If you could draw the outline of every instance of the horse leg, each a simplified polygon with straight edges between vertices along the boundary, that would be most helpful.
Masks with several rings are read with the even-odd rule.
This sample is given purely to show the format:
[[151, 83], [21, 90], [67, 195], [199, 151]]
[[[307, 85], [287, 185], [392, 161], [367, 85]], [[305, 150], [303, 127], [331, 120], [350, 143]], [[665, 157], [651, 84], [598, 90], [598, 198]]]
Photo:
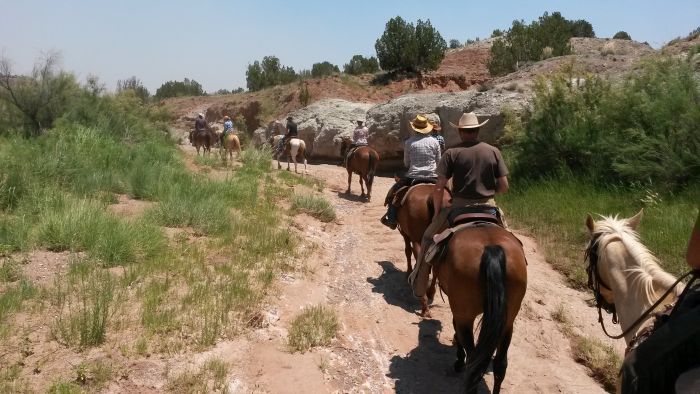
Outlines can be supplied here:
[[364, 188], [363, 180], [364, 176], [362, 175], [359, 176], [359, 181], [361, 188], [361, 193], [360, 197], [362, 198], [366, 198], [366, 196]]
[[298, 173], [297, 168], [297, 157], [295, 156], [294, 155], [293, 160], [295, 171], [295, 173]]
[[458, 325], [453, 318], [453, 324], [455, 331], [455, 343], [457, 347], [457, 359], [454, 365], [455, 372], [462, 372], [466, 364], [466, 356], [474, 351], [473, 322], [473, 320], [469, 320], [465, 325]]
[[345, 193], [348, 194], [352, 193], [351, 192], [351, 187], [352, 171], [348, 169], [348, 185], [347, 189]]
[[493, 361], [494, 385], [493, 394], [497, 394], [500, 392], [501, 386], [505, 376], [508, 362], [507, 359], [507, 354], [510, 344], [512, 336], [512, 328], [504, 333]]
[[412, 264], [413, 248], [410, 240], [408, 237], [404, 235], [403, 238], [404, 238], [405, 248], [405, 253], [407, 261], [407, 270], [406, 275], [409, 276], [413, 269]]

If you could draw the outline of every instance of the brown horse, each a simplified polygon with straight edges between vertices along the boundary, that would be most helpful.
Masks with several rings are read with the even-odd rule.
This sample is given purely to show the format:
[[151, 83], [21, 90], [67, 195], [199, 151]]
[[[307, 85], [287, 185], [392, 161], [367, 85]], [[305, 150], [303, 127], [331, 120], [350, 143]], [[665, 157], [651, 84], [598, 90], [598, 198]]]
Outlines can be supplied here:
[[194, 130], [190, 135], [190, 142], [195, 146], [198, 156], [200, 153], [200, 148], [203, 148], [203, 153], [210, 153], [213, 139], [216, 138], [213, 133], [207, 130], [199, 130], [201, 131]]
[[[373, 149], [368, 146], [361, 146], [354, 151], [350, 158], [347, 159], [346, 166], [348, 177], [348, 187], [345, 194], [351, 194], [351, 182], [353, 173], [358, 174], [360, 179], [361, 193], [360, 197], [370, 201], [371, 199], [371, 192], [374, 175], [379, 162], [379, 154]], [[349, 149], [351, 142], [350, 138], [343, 138], [341, 144], [341, 156], [344, 157]], [[363, 182], [367, 185], [367, 195], [365, 192]]]
[[220, 153], [225, 163], [228, 156], [228, 160], [233, 161], [233, 153], [235, 150], [240, 158], [241, 152], [241, 145], [238, 136], [233, 133], [228, 133], [223, 140], [223, 144], [220, 149]]
[[[467, 392], [474, 393], [493, 356], [497, 352], [493, 361], [494, 383], [493, 393], [499, 393], [507, 369], [507, 353], [512, 336], [514, 321], [519, 311], [527, 287], [527, 272], [525, 255], [519, 240], [511, 233], [497, 225], [485, 225], [465, 228], [455, 233], [447, 243], [447, 249], [432, 269], [437, 275], [440, 286], [448, 297], [453, 319], [457, 349], [457, 360], [454, 365], [456, 371], [467, 370]], [[473, 332], [475, 318], [483, 313], [479, 334], [475, 345]], [[422, 264], [418, 270], [430, 269], [430, 264]]]
[[[404, 240], [405, 246], [405, 253], [407, 261], [407, 274], [411, 273], [413, 269], [412, 264], [412, 256], [417, 259], [421, 251], [421, 242], [423, 234], [430, 223], [434, 213], [432, 199], [432, 195], [434, 188], [434, 184], [419, 184], [409, 188], [407, 192], [401, 198], [404, 202], [398, 207], [397, 214], [398, 229]], [[431, 317], [428, 304], [432, 302], [436, 291], [435, 286], [437, 276], [434, 275], [426, 295], [419, 298], [422, 306], [421, 316], [428, 318]], [[450, 207], [450, 194], [444, 193], [442, 207]]]

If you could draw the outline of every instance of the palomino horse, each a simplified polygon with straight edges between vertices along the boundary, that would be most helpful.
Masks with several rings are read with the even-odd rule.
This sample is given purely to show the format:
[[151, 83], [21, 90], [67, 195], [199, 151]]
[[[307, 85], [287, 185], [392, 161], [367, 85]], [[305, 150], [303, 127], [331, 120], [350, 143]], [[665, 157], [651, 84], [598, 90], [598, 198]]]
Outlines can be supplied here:
[[[413, 271], [412, 262], [412, 256], [417, 259], [420, 254], [422, 237], [426, 229], [430, 223], [434, 213], [432, 201], [433, 184], [419, 184], [409, 188], [403, 196], [398, 196], [403, 201], [398, 208], [397, 215], [398, 229], [404, 240], [405, 246], [405, 253], [407, 261], [407, 273], [409, 274]], [[436, 291], [435, 286], [437, 276], [434, 275], [426, 296], [422, 296], [420, 299], [422, 309], [420, 315], [429, 319], [431, 316], [428, 305], [433, 299]], [[444, 207], [450, 207], [450, 195], [445, 192], [442, 205]]]
[[[494, 352], [496, 352], [493, 362], [494, 384], [493, 393], [499, 393], [507, 369], [507, 352], [512, 338], [514, 321], [519, 311], [527, 286], [527, 265], [525, 255], [520, 242], [513, 234], [494, 223], [463, 228], [455, 233], [447, 243], [447, 249], [434, 265], [433, 272], [437, 275], [440, 287], [448, 297], [453, 317], [457, 350], [457, 360], [454, 365], [456, 371], [462, 371], [466, 366], [466, 376], [467, 392], [476, 393], [477, 386], [486, 372]], [[479, 334], [475, 345], [473, 332], [475, 318], [483, 313]], [[423, 263], [417, 270], [430, 269], [430, 264]]]
[[224, 161], [228, 160], [233, 161], [233, 153], [235, 150], [240, 158], [241, 152], [241, 145], [238, 136], [233, 133], [228, 133], [223, 140], [223, 144], [220, 149], [220, 153]]
[[200, 153], [200, 148], [203, 148], [203, 153], [210, 153], [211, 146], [213, 145], [212, 141], [215, 137], [212, 132], [206, 130], [202, 130], [198, 131], [196, 130], [191, 133], [190, 142], [195, 146], [198, 156]]
[[[361, 193], [360, 198], [366, 198], [369, 202], [371, 199], [371, 191], [375, 172], [379, 162], [379, 154], [373, 149], [368, 146], [361, 146], [354, 151], [351, 157], [347, 159], [346, 167], [348, 175], [348, 187], [345, 194], [351, 194], [351, 182], [353, 173], [358, 174], [360, 179]], [[341, 144], [341, 156], [344, 158], [351, 144], [350, 138], [343, 138]], [[367, 185], [367, 195], [365, 192], [363, 182]]]
[[[629, 351], [632, 343], [639, 340], [638, 335], [647, 336], [642, 333], [652, 326], [651, 312], [661, 310], [667, 305], [676, 301], [683, 291], [684, 285], [678, 282], [675, 277], [663, 270], [655, 257], [639, 240], [639, 236], [636, 230], [644, 212], [640, 211], [631, 218], [605, 217], [595, 222], [589, 213], [586, 219], [586, 225], [592, 238], [586, 250], [588, 281], [588, 286], [593, 290], [599, 314], [599, 320], [605, 334], [615, 339], [624, 337]], [[672, 360], [656, 361], [651, 357], [648, 362], [657, 362], [655, 370], [658, 375], [653, 377], [645, 376], [644, 379], [656, 379], [655, 385], [673, 384], [674, 375], [663, 375], [675, 373], [677, 377], [685, 368], [693, 368], [691, 363], [682, 368]], [[697, 388], [685, 391], [683, 387], [689, 381], [700, 381], [700, 369], [695, 368], [684, 374], [678, 381], [676, 388], [682, 392], [697, 392]], [[613, 322], [621, 325], [622, 333], [615, 336], [610, 335], [605, 328], [601, 308], [613, 314]], [[672, 349], [670, 342], [659, 345], [659, 340], [655, 338], [651, 352], [656, 351], [653, 346], [660, 346]], [[617, 388], [619, 393], [621, 382], [618, 378]], [[669, 339], [668, 334], [664, 341]]]
[[292, 138], [287, 140], [282, 151], [278, 151], [278, 147], [281, 140], [284, 136], [282, 135], [275, 135], [268, 140], [272, 146], [274, 152], [274, 157], [278, 162], [278, 169], [282, 169], [280, 162], [280, 156], [286, 156], [288, 165], [287, 170], [290, 171], [290, 157], [294, 163], [295, 173], [298, 173], [297, 168], [297, 162], [303, 162], [304, 166], [304, 173], [307, 173], [307, 161], [305, 153], [306, 147], [304, 140], [297, 138]]

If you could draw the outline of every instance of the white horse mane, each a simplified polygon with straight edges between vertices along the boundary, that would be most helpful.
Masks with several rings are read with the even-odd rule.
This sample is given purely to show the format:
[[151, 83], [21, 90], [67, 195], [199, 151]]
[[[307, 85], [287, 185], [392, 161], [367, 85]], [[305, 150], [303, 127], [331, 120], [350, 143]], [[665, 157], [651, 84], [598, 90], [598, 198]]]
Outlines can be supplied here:
[[[601, 259], [607, 259], [606, 254], [602, 252], [610, 242], [617, 240], [621, 241], [636, 264], [628, 267], [623, 271], [631, 283], [632, 290], [637, 292], [647, 306], [650, 306], [675, 282], [676, 278], [661, 268], [658, 260], [639, 239], [639, 234], [629, 224], [627, 219], [620, 219], [616, 216], [602, 216], [601, 220], [595, 222], [593, 236], [599, 236], [598, 249]], [[676, 296], [680, 295], [683, 288], [679, 285], [676, 289]], [[656, 282], [657, 287], [653, 286]]]

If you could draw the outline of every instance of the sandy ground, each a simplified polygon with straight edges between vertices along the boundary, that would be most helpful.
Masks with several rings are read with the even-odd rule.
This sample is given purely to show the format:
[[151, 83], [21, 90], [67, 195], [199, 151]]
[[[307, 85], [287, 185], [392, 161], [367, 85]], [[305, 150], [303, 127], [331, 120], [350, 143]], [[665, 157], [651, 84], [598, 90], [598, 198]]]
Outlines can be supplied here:
[[[345, 195], [346, 175], [344, 168], [330, 165], [309, 165], [310, 175], [327, 181], [325, 195], [334, 205], [339, 218], [335, 223], [324, 224], [306, 215], [297, 216], [290, 228], [318, 246], [306, 262], [310, 273], [282, 276], [276, 293], [265, 308], [266, 326], [236, 341], [219, 344], [207, 354], [223, 358], [234, 366], [230, 376], [229, 390], [233, 392], [297, 393], [302, 392], [389, 392], [412, 393], [463, 392], [463, 376], [454, 374], [451, 369], [455, 354], [449, 306], [438, 295], [432, 308], [433, 320], [418, 317], [419, 304], [412, 296], [405, 280], [406, 263], [400, 234], [381, 225], [378, 220], [384, 211], [383, 198], [393, 181], [383, 177], [375, 178], [372, 202], [359, 202], [357, 176], [353, 180], [353, 195]], [[546, 263], [533, 239], [518, 234], [523, 241], [529, 264], [528, 290], [516, 324], [503, 391], [509, 393], [595, 393], [604, 391], [588, 374], [587, 369], [573, 360], [569, 344], [550, 313], [562, 305], [578, 330], [588, 335], [602, 338], [595, 310], [587, 304], [590, 295], [567, 288], [562, 277]], [[330, 347], [303, 353], [290, 354], [285, 345], [287, 329], [292, 319], [305, 305], [329, 304], [339, 312], [341, 327], [338, 337]], [[481, 392], [488, 392], [492, 384], [492, 373], [487, 373]], [[615, 346], [621, 350], [622, 342]]]

